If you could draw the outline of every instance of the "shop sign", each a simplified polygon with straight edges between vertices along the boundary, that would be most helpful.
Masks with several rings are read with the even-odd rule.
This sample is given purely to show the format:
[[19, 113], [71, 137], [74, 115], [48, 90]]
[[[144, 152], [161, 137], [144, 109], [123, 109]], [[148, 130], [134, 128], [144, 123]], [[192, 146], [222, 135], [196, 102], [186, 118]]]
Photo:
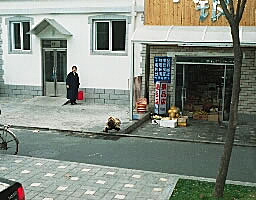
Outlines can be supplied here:
[[167, 83], [163, 82], [157, 82], [155, 85], [155, 111], [153, 111], [157, 114], [166, 114], [167, 108], [166, 109], [167, 99]]
[[158, 81], [162, 81], [170, 83], [171, 81], [171, 67], [172, 59], [171, 57], [155, 56], [154, 59], [154, 83], [156, 83]]
[[[195, 4], [196, 10], [199, 10], [200, 12], [200, 19], [201, 21], [205, 20], [208, 16], [208, 10], [210, 7], [208, 1], [209, 0], [193, 0], [193, 1]], [[214, 22], [218, 20], [220, 16], [224, 15], [224, 13], [223, 9], [222, 9], [220, 4], [220, 0], [212, 0], [212, 13], [211, 20]], [[173, 0], [174, 3], [178, 3], [181, 1], [179, 0]], [[226, 4], [227, 5], [228, 5], [230, 0], [224, 0]]]

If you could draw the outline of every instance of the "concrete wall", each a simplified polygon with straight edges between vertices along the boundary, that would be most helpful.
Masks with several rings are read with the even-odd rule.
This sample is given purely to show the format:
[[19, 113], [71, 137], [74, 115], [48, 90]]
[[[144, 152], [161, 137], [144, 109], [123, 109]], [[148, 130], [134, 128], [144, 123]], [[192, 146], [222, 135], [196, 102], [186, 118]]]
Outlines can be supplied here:
[[81, 90], [83, 90], [85, 95], [84, 100], [86, 103], [90, 103], [95, 104], [93, 103], [100, 104], [110, 104], [125, 105], [129, 105], [129, 90], [110, 89], [89, 88], [88, 88], [80, 89]]
[[[256, 48], [244, 48], [243, 50], [244, 56], [241, 75], [241, 87], [239, 109], [239, 113], [243, 118], [248, 119], [248, 118], [252, 119], [256, 119], [256, 106], [255, 108], [256, 100]], [[150, 67], [149, 90], [149, 99], [150, 107], [153, 108], [154, 104], [155, 87], [154, 82], [154, 56], [168, 56], [169, 53], [174, 54], [191, 54], [195, 55], [198, 53], [199, 55], [206, 54], [212, 54], [218, 55], [229, 54], [233, 54], [231, 48], [214, 48], [192, 47], [187, 47], [163, 46], [150, 46]], [[175, 101], [175, 74], [176, 74], [175, 70], [176, 66], [173, 65], [171, 73], [171, 82], [168, 86], [169, 103], [174, 105]], [[146, 62], [146, 48], [143, 48], [142, 54], [144, 62]], [[145, 74], [145, 70], [143, 70], [143, 75]], [[175, 62], [174, 58], [172, 62]]]

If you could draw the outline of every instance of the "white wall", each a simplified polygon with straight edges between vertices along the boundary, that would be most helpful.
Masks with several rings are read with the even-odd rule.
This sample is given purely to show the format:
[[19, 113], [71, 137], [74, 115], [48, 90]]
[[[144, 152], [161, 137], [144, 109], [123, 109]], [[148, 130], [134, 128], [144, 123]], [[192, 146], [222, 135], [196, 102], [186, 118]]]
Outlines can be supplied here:
[[[24, 15], [27, 17], [32, 17], [34, 20], [33, 28], [45, 18], [50, 18], [54, 19], [74, 35], [68, 39], [67, 58], [67, 71], [68, 73], [73, 65], [77, 65], [80, 76], [81, 87], [86, 88], [126, 89], [129, 89], [128, 81], [130, 74], [130, 42], [132, 31], [131, 24], [129, 24], [128, 48], [129, 56], [116, 56], [90, 55], [90, 26], [88, 23], [88, 14], [57, 14], [47, 15]], [[8, 54], [8, 33], [4, 15], [3, 19], [2, 28], [4, 71], [4, 79], [6, 84], [25, 85], [34, 85], [38, 86], [42, 85], [42, 67], [40, 39], [38, 36], [32, 35], [32, 54]], [[70, 0], [53, 0], [49, 1], [43, 0], [25, 0], [21, 1], [11, 0], [1, 0], [0, 5], [1, 9], [12, 9], [45, 8], [57, 8], [70, 7]], [[131, 0], [113, 0], [107, 2], [104, 0], [97, 1], [97, 5], [93, 0], [74, 0], [72, 3], [72, 7], [86, 6], [96, 6], [100, 7], [107, 6], [113, 7], [113, 5], [120, 6], [131, 6]], [[139, 0], [136, 6], [142, 6], [144, 0]], [[139, 15], [136, 21], [137, 25], [141, 24]], [[138, 63], [140, 59], [136, 57], [136, 66], [139, 67]]]
[[4, 74], [3, 79], [4, 77], [5, 84], [24, 85], [29, 85], [40, 86], [42, 81], [41, 80], [41, 63], [40, 46], [37, 44], [41, 44], [39, 39], [32, 36], [32, 54], [9, 54], [8, 51], [8, 35], [7, 26], [5, 23], [5, 18], [3, 18], [2, 23], [2, 29], [3, 51], [3, 64]]
[[[42, 20], [45, 18], [53, 18], [71, 32], [73, 36], [68, 41], [67, 59], [68, 73], [71, 69], [72, 65], [77, 65], [81, 81], [81, 87], [91, 88], [128, 89], [129, 69], [129, 56], [108, 56], [90, 55], [90, 26], [88, 23], [88, 15], [51, 15], [43, 16], [29, 16], [34, 18], [34, 27]], [[32, 37], [32, 54], [8, 54], [8, 50], [7, 25], [3, 24], [3, 45], [4, 51], [3, 55], [4, 65], [4, 79], [6, 84], [35, 85], [42, 85], [41, 72], [42, 71], [40, 38], [34, 35]]]
[[114, 4], [116, 6], [114, 7], [121, 6], [129, 6], [130, 4], [130, 0], [96, 0], [98, 1], [92, 0], [1, 0], [1, 9], [21, 9], [50, 8], [71, 8], [92, 7], [92, 8], [99, 7], [113, 7]]

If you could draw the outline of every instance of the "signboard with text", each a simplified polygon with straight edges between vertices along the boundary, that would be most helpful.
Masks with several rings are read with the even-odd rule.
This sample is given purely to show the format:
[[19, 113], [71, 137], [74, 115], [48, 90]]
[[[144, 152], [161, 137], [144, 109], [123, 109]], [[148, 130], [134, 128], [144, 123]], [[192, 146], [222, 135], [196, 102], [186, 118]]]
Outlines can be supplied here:
[[166, 109], [167, 97], [167, 83], [163, 82], [157, 82], [155, 85], [155, 106], [154, 113], [162, 115], [160, 114], [166, 114], [167, 108]]
[[171, 81], [171, 67], [172, 59], [171, 57], [155, 56], [154, 59], [154, 82], [161, 81], [170, 83]]

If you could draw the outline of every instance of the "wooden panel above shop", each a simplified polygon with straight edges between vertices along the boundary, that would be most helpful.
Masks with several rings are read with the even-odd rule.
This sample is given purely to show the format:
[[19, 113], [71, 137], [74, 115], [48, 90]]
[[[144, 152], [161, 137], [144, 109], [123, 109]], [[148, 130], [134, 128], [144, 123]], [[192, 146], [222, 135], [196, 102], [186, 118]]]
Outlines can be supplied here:
[[[221, 7], [220, 5], [214, 6], [214, 2], [217, 2], [217, 0], [197, 0], [200, 2], [209, 2], [205, 6], [201, 3], [194, 3], [194, 0], [145, 0], [145, 25], [172, 25], [183, 26], [181, 25], [188, 26], [228, 26], [228, 23], [224, 15], [220, 16], [217, 20], [217, 15], [221, 13], [220, 11]], [[256, 26], [256, 0], [248, 0], [246, 6], [240, 25], [243, 26]], [[204, 7], [203, 9], [197, 9], [201, 7]], [[214, 8], [217, 8], [215, 13]]]

